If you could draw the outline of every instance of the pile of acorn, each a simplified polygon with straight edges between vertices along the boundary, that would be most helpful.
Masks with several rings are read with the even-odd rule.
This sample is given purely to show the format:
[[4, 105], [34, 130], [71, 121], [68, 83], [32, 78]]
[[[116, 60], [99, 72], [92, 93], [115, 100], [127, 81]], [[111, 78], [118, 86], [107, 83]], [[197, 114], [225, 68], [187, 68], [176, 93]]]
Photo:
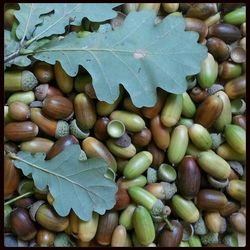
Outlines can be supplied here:
[[[157, 103], [152, 107], [135, 107], [126, 91], [121, 88], [119, 98], [111, 105], [96, 98], [91, 77], [84, 69], [80, 69], [79, 74], [74, 78], [67, 75], [58, 62], [54, 66], [40, 61], [35, 61], [30, 67], [24, 68], [13, 66], [4, 73], [5, 104], [4, 109], [4, 233], [5, 246], [173, 246], [195, 247], [202, 246], [244, 246], [246, 230], [246, 175], [245, 171], [246, 149], [246, 104], [245, 100], [246, 88], [246, 21], [245, 5], [238, 3], [179, 3], [171, 3], [137, 4], [127, 3], [118, 8], [119, 16], [110, 22], [114, 29], [121, 24], [128, 13], [133, 10], [152, 9], [158, 13], [157, 22], [167, 15], [183, 15], [186, 22], [186, 30], [199, 32], [199, 42], [207, 46], [209, 54], [202, 64], [200, 73], [196, 76], [187, 77], [188, 88], [185, 93], [176, 95], [157, 89]], [[82, 221], [72, 212], [66, 217], [59, 216], [53, 208], [53, 198], [48, 190], [37, 190], [31, 177], [25, 177], [8, 156], [9, 152], [16, 153], [21, 150], [33, 153], [46, 152], [46, 160], [50, 160], [71, 144], [79, 144], [88, 157], [99, 157], [104, 159], [112, 170], [108, 174], [108, 178], [114, 179], [118, 186], [115, 207], [103, 215], [94, 213], [90, 222]], [[11, 29], [14, 19], [15, 4], [8, 4], [4, 10], [5, 28]], [[70, 26], [72, 30], [84, 35], [97, 29], [98, 24], [85, 21], [82, 26]]]

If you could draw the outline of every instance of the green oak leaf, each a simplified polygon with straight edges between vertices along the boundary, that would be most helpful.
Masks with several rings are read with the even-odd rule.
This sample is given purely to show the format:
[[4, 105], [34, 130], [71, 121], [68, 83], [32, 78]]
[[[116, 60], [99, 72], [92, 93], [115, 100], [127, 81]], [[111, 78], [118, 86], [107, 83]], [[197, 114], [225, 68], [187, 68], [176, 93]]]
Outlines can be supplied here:
[[129, 94], [135, 106], [139, 107], [146, 106], [153, 106], [156, 101], [156, 88], [159, 87], [169, 92], [177, 94], [185, 92], [187, 88], [186, 76], [199, 73], [201, 63], [207, 56], [207, 50], [205, 46], [197, 43], [198, 37], [198, 33], [185, 31], [185, 22], [183, 17], [171, 16], [166, 17], [161, 23], [155, 25], [155, 13], [151, 11], [142, 11], [138, 12], [131, 12], [126, 18], [123, 24], [115, 30], [104, 33], [91, 33], [87, 37], [81, 38], [77, 37], [76, 33], [71, 33], [62, 39], [58, 39], [50, 42], [40, 49], [36, 50], [33, 56], [39, 60], [54, 64], [58, 60], [66, 72], [71, 76], [76, 76], [80, 64], [90, 73], [95, 91], [98, 99], [112, 104], [118, 97], [119, 93], [119, 85], [122, 84]]
[[[33, 38], [30, 40], [36, 40], [40, 39], [44, 37], [48, 37], [54, 34], [61, 34], [65, 32], [65, 26], [70, 25], [68, 24], [75, 25], [81, 25], [82, 18], [87, 17], [90, 21], [97, 22], [101, 22], [110, 19], [114, 18], [118, 13], [112, 9], [121, 4], [117, 3], [106, 3], [98, 4], [84, 3], [86, 4], [78, 3], [66, 3], [68, 4], [62, 3], [58, 4], [54, 4], [49, 4], [50, 8], [52, 8], [54, 12], [48, 15], [44, 15], [40, 17], [40, 25], [37, 26], [33, 33]], [[38, 6], [38, 8], [43, 8], [44, 4], [32, 4]]]
[[58, 214], [62, 216], [67, 216], [72, 208], [77, 216], [83, 220], [87, 221], [92, 218], [92, 212], [94, 211], [100, 214], [104, 214], [106, 210], [111, 209], [115, 204], [115, 194], [117, 191], [117, 187], [114, 181], [106, 178], [104, 176], [108, 168], [107, 163], [102, 159], [89, 159], [84, 161], [80, 161], [79, 158], [81, 151], [80, 146], [75, 144], [66, 147], [64, 151], [63, 151], [52, 159], [47, 161], [45, 160], [46, 154], [44, 153], [38, 153], [33, 155], [27, 152], [19, 151], [16, 156], [12, 156], [15, 166], [23, 171], [24, 176], [31, 174], [35, 185], [39, 190], [43, 190], [47, 186], [54, 199], [53, 206]]

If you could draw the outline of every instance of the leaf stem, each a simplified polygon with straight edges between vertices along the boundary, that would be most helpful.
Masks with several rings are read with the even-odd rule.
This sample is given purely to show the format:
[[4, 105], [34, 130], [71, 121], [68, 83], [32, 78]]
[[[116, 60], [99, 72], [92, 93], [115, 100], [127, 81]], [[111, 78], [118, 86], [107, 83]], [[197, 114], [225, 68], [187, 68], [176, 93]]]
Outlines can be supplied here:
[[14, 198], [4, 203], [4, 205], [8, 205], [22, 198], [30, 196], [35, 193], [33, 192], [35, 191], [31, 191], [26, 193], [25, 193]]

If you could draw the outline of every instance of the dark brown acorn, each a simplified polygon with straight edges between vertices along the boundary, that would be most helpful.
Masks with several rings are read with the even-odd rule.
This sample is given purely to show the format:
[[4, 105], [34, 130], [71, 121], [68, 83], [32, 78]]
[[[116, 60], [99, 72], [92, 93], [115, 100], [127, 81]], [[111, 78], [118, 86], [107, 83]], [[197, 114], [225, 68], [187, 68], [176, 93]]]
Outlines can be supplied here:
[[177, 183], [178, 190], [185, 198], [190, 199], [194, 198], [198, 193], [200, 189], [201, 177], [200, 169], [199, 168], [193, 156], [185, 156], [178, 167], [178, 185]]
[[139, 132], [132, 135], [132, 143], [137, 146], [145, 147], [146, 146], [150, 143], [152, 136], [151, 131], [147, 128], [146, 127], [144, 128]]
[[40, 83], [47, 83], [51, 81], [54, 77], [53, 66], [45, 62], [41, 61], [37, 61], [34, 65], [34, 71], [33, 71], [36, 77]]
[[147, 146], [147, 150], [153, 155], [153, 159], [152, 166], [156, 168], [157, 168], [164, 162], [165, 156], [165, 152], [157, 147], [154, 142], [151, 141], [149, 145]]
[[107, 132], [107, 126], [110, 121], [108, 117], [100, 117], [96, 122], [94, 126], [94, 133], [95, 137], [99, 140], [104, 141], [109, 138], [109, 136]]
[[207, 90], [202, 89], [199, 87], [195, 87], [190, 91], [189, 95], [190, 93], [190, 96], [194, 102], [199, 103], [205, 100], [208, 95]]

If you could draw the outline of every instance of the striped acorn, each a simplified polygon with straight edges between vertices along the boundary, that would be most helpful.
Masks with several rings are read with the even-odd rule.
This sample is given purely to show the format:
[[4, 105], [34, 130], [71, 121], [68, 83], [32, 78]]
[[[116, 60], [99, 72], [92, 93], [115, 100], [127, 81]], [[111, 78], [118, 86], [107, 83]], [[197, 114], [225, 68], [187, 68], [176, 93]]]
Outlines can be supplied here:
[[189, 139], [188, 134], [188, 130], [186, 126], [182, 125], [178, 125], [173, 131], [171, 135], [170, 145], [169, 146], [167, 152], [168, 159], [172, 164], [176, 164], [180, 162], [183, 158], [186, 152], [188, 144]]
[[244, 154], [240, 154], [234, 150], [231, 146], [226, 143], [223, 143], [217, 148], [216, 153], [225, 160], [240, 161], [244, 161], [246, 159], [246, 155]]
[[147, 151], [141, 151], [131, 158], [125, 167], [123, 172], [124, 176], [128, 179], [132, 179], [137, 177], [147, 170], [151, 164], [153, 159], [153, 157], [151, 153]]
[[239, 126], [231, 124], [227, 124], [229, 125], [226, 125], [224, 131], [224, 135], [228, 144], [237, 152], [242, 155], [245, 155], [246, 153], [246, 131], [242, 128]]
[[136, 236], [136, 237], [141, 244], [146, 245], [147, 245], [153, 242], [155, 238], [155, 231], [153, 222], [151, 217], [150, 214], [147, 209], [142, 206], [138, 206], [135, 210], [133, 214], [133, 224]]
[[205, 151], [200, 153], [197, 158], [198, 163], [201, 168], [207, 173], [215, 178], [222, 179], [226, 179], [229, 177], [231, 170], [230, 166], [226, 161], [211, 150], [207, 151]]
[[114, 110], [110, 115], [110, 119], [113, 120], [120, 120], [125, 126], [128, 131], [133, 132], [139, 132], [145, 127], [145, 123], [143, 119], [138, 115], [134, 113], [126, 111], [118, 110]]
[[218, 74], [218, 64], [214, 59], [213, 55], [209, 53], [206, 59], [202, 62], [201, 66], [201, 70], [199, 73], [197, 78], [198, 80], [199, 85], [203, 88], [208, 88], [212, 86], [215, 82], [217, 78]]
[[246, 7], [244, 6], [240, 8], [237, 8], [234, 10], [228, 13], [223, 17], [223, 21], [226, 23], [228, 23], [234, 25], [239, 25], [245, 22], [246, 20]]
[[199, 124], [193, 124], [188, 130], [189, 137], [193, 143], [196, 147], [202, 150], [207, 150], [211, 148], [212, 144], [212, 139], [207, 129], [201, 125]]
[[119, 157], [124, 159], [128, 159], [132, 157], [136, 154], [136, 150], [135, 146], [131, 143], [130, 145], [126, 147], [122, 147], [117, 145], [116, 144], [114, 139], [108, 139], [106, 142], [106, 144], [111, 153], [115, 155], [117, 157]]
[[122, 211], [119, 217], [119, 224], [123, 225], [126, 229], [126, 230], [130, 230], [133, 229], [133, 219], [132, 221], [133, 214], [136, 208], [136, 205], [132, 204], [129, 205], [129, 206]]
[[166, 99], [166, 101], [161, 113], [161, 116], [160, 116], [162, 124], [167, 127], [171, 127], [177, 124], [178, 121], [181, 115], [182, 109], [182, 95], [169, 94]]
[[222, 101], [223, 103], [223, 107], [221, 113], [214, 123], [213, 125], [216, 130], [222, 132], [225, 126], [225, 125], [230, 124], [232, 120], [231, 105], [230, 100], [227, 95], [224, 91], [218, 91], [218, 92], [214, 94], [214, 95], [219, 97]]
[[7, 101], [8, 106], [9, 105], [13, 102], [21, 102], [28, 105], [31, 103], [35, 100], [35, 95], [33, 91], [28, 91], [24, 92], [16, 92], [10, 95], [10, 96]]
[[76, 118], [76, 122], [80, 129], [85, 130], [91, 129], [94, 125], [96, 121], [97, 118], [96, 113], [95, 106], [92, 100], [86, 94], [82, 93], [78, 94], [77, 94], [74, 99], [74, 109]]
[[206, 45], [208, 49], [209, 53], [211, 53], [218, 62], [222, 62], [228, 59], [229, 55], [230, 55], [229, 50], [229, 48], [225, 42], [220, 39], [216, 37], [212, 37], [208, 39]]
[[184, 92], [182, 95], [182, 113], [181, 113], [184, 117], [191, 118], [193, 117], [196, 111], [196, 107], [191, 98], [187, 92]]
[[147, 178], [143, 175], [141, 175], [133, 179], [126, 179], [126, 178], [121, 180], [121, 182], [119, 184], [120, 187], [126, 189], [130, 189], [128, 188], [136, 186], [140, 187], [144, 187], [145, 186], [147, 182]]
[[232, 99], [240, 98], [244, 98], [246, 94], [246, 78], [245, 74], [243, 75], [233, 79], [226, 83], [225, 87], [225, 91], [229, 98]]
[[186, 222], [190, 223], [194, 223], [199, 219], [199, 215], [200, 215], [198, 210], [194, 204], [191, 200], [187, 200], [180, 196], [180, 195], [177, 194], [173, 196], [171, 203], [171, 207], [178, 216]]
[[198, 106], [195, 118], [195, 123], [197, 123], [202, 125], [206, 128], [210, 128], [215, 122], [220, 115], [222, 111], [223, 107], [223, 103], [221, 99], [217, 96], [215, 95], [213, 95], [208, 97]]
[[82, 148], [88, 157], [97, 157], [102, 158], [108, 163], [110, 168], [114, 171], [118, 170], [117, 169], [117, 163], [114, 157], [110, 152], [106, 146], [104, 144], [93, 137], [88, 137], [82, 141]]
[[227, 185], [227, 193], [234, 199], [243, 202], [246, 200], [246, 182], [243, 180], [232, 180], [229, 183], [228, 187]]
[[128, 192], [133, 201], [139, 205], [143, 206], [150, 211], [152, 215], [157, 215], [161, 214], [164, 206], [161, 200], [157, 199], [156, 197], [146, 190], [140, 187], [136, 186], [128, 188]]
[[242, 66], [239, 64], [228, 61], [223, 61], [219, 66], [219, 77], [224, 80], [230, 80], [235, 78], [241, 76], [242, 72]]

